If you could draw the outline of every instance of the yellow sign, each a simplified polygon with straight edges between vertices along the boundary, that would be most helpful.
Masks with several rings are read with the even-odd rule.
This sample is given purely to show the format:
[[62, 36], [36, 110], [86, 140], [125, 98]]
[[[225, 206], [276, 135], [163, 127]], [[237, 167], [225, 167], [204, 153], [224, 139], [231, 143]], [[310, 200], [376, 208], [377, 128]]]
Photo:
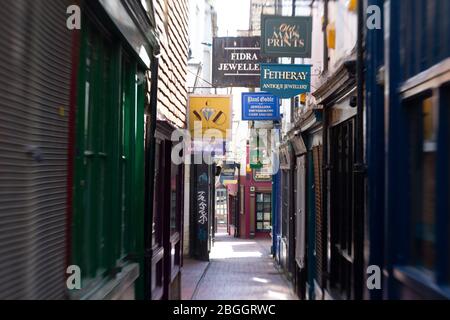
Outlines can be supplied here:
[[227, 130], [231, 130], [231, 108], [232, 100], [231, 96], [196, 96], [194, 95], [189, 97], [189, 129], [193, 138], [194, 139], [203, 137], [206, 132], [206, 136], [211, 135], [211, 131], [207, 132], [209, 130], [214, 130], [221, 133], [221, 136], [224, 140], [232, 137], [227, 137]]
[[223, 184], [225, 186], [230, 185], [234, 185], [238, 184], [238, 180], [225, 180]]

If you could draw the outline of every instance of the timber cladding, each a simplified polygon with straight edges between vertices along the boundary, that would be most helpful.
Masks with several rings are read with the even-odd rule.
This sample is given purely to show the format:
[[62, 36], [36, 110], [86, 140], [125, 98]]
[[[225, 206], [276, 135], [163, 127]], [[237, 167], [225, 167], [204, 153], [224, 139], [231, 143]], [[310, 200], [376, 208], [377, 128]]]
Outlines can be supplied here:
[[159, 63], [158, 98], [158, 112], [159, 116], [166, 119], [175, 126], [180, 128], [184, 128], [186, 123], [187, 95], [187, 67], [188, 45], [188, 7], [187, 0], [154, 0], [156, 27], [159, 35], [161, 46], [161, 55]]

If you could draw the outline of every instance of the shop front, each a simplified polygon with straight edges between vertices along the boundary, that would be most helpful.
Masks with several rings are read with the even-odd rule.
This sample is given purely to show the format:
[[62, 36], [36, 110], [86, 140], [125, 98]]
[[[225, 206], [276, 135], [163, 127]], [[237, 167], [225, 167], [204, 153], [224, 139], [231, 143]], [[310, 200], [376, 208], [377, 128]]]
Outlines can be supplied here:
[[71, 219], [71, 254], [70, 263], [79, 266], [82, 271], [82, 290], [70, 294], [72, 299], [123, 299], [144, 298], [144, 234], [143, 229], [145, 218], [144, 205], [145, 199], [144, 167], [145, 81], [138, 82], [151, 67], [150, 58], [159, 49], [153, 31], [155, 25], [152, 11], [145, 8], [138, 3], [113, 1], [82, 1], [82, 29], [78, 34], [79, 50], [76, 74], [76, 107], [71, 114], [71, 142], [69, 165], [74, 170], [69, 174], [72, 185], [68, 195], [72, 204], [69, 211]]
[[[326, 236], [322, 235], [321, 240], [327, 240], [322, 245], [322, 270], [322, 274], [329, 274], [323, 279], [324, 299], [362, 299], [363, 266], [364, 268], [363, 249], [364, 212], [358, 212], [354, 204], [358, 201], [364, 201], [364, 199], [358, 199], [356, 180], [357, 171], [356, 160], [356, 145], [357, 141], [356, 124], [357, 111], [356, 104], [356, 91], [355, 68], [356, 64], [354, 60], [348, 60], [341, 65], [333, 76], [314, 93], [317, 103], [322, 106], [324, 111], [323, 136], [323, 160], [324, 164], [322, 198], [323, 221], [321, 230]], [[329, 252], [325, 265], [323, 261], [325, 252]]]

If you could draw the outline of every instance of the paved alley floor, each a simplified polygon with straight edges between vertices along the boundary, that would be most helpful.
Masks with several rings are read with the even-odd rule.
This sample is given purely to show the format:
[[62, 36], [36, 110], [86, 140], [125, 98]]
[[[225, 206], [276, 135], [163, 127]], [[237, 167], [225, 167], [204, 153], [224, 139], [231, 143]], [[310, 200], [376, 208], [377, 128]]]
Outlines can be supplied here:
[[217, 234], [214, 246], [210, 255], [211, 261], [197, 287], [192, 297], [193, 300], [297, 300], [297, 298], [289, 286], [288, 282], [276, 268], [270, 253], [271, 240], [248, 240], [236, 239], [225, 234]]

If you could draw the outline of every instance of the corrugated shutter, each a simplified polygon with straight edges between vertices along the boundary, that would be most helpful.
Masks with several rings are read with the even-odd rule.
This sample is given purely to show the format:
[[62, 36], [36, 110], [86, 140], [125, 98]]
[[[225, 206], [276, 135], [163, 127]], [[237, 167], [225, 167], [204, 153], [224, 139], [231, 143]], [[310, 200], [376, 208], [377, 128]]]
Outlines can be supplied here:
[[316, 270], [317, 278], [320, 284], [322, 284], [323, 276], [323, 267], [325, 259], [324, 236], [324, 226], [322, 206], [322, 146], [318, 146], [313, 149], [314, 180], [315, 188], [315, 199], [316, 221]]
[[305, 268], [305, 261], [306, 239], [306, 197], [306, 157], [302, 156], [297, 158], [297, 168], [296, 172], [297, 186], [296, 203], [297, 201], [296, 222], [296, 237], [295, 254], [295, 258], [299, 268]]
[[66, 27], [66, 11], [70, 1], [54, 1], [50, 3], [46, 0], [7, 0], [2, 2], [0, 13], [0, 196], [0, 299], [55, 299], [64, 298], [65, 272], [65, 248], [68, 120], [71, 67], [71, 33]]

